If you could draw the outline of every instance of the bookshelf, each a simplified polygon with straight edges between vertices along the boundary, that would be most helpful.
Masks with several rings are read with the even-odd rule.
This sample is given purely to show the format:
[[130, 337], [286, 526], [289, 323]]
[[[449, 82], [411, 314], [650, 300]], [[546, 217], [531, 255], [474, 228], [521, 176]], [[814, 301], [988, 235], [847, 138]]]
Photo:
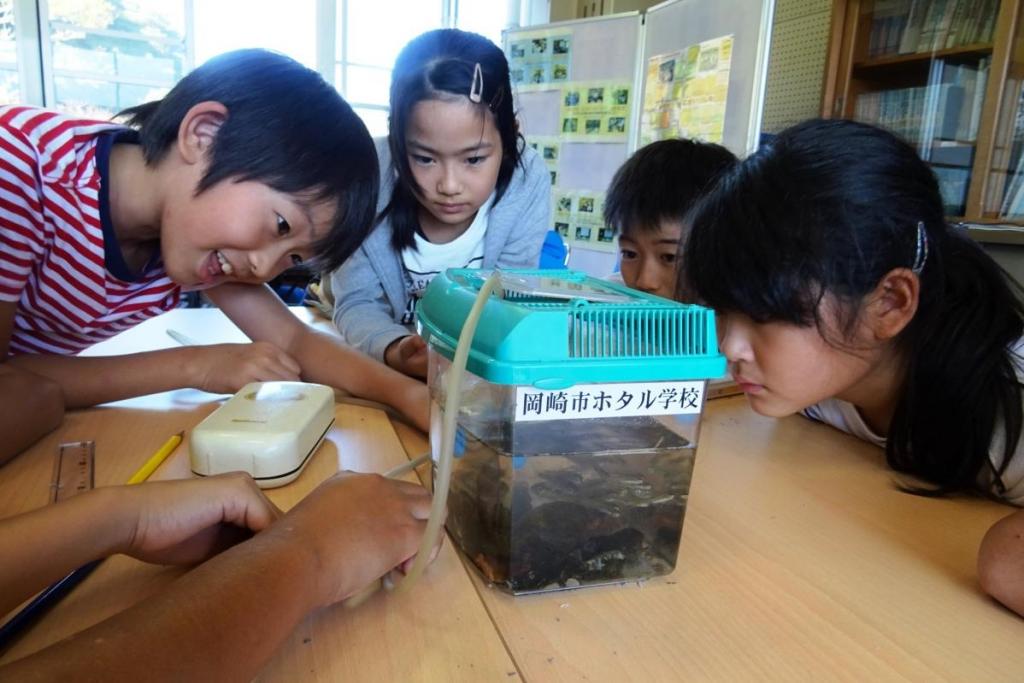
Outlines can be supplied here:
[[973, 223], [1024, 226], [1024, 15], [1021, 0], [833, 0], [832, 30], [823, 99], [823, 116], [851, 118], [886, 127], [911, 142], [936, 173], [949, 217]]

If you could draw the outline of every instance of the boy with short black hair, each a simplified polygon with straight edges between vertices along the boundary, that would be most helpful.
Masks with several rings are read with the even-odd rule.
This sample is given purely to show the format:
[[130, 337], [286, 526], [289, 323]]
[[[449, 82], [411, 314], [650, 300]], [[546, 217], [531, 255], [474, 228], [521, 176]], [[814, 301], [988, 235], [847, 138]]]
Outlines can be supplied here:
[[[0, 107], [0, 400], [8, 408], [0, 418], [0, 464], [59, 423], [64, 410], [183, 387], [226, 393], [258, 380], [307, 380], [327, 384], [389, 404], [426, 430], [428, 403], [425, 387], [299, 322], [264, 284], [292, 264], [309, 260], [326, 269], [336, 268], [357, 248], [373, 225], [379, 169], [374, 146], [364, 125], [337, 92], [316, 73], [285, 56], [262, 50], [242, 50], [215, 57], [186, 76], [162, 100], [127, 110], [130, 126], [84, 120], [25, 106]], [[72, 354], [179, 304], [181, 291], [201, 289], [256, 343], [200, 346], [105, 358], [80, 358]]]
[[674, 298], [677, 272], [676, 257], [687, 214], [701, 196], [714, 185], [720, 175], [738, 161], [729, 150], [719, 145], [683, 139], [671, 139], [654, 142], [635, 152], [616, 173], [609, 187], [604, 204], [604, 222], [619, 233], [621, 279], [630, 287], [666, 298]]

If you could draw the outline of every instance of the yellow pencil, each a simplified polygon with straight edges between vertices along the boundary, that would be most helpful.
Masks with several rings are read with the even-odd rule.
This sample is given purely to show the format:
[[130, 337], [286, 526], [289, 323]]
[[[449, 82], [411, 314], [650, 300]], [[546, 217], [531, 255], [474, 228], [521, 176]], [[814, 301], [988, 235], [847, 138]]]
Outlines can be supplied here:
[[126, 483], [130, 485], [145, 482], [166, 458], [172, 453], [181, 442], [184, 434], [183, 431], [170, 437], [153, 456], [151, 456], [141, 468]]

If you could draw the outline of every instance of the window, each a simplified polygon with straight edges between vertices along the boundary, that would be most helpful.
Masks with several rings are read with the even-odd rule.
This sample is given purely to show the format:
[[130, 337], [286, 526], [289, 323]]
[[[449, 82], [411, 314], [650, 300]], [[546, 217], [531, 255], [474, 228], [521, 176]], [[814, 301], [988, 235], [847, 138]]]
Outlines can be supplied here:
[[[481, 33], [500, 46], [501, 32], [507, 22], [508, 3], [491, 0], [349, 0], [341, 5], [348, 13], [339, 12], [336, 46], [335, 85], [365, 122], [372, 136], [387, 135], [387, 112], [392, 68], [400, 51], [411, 39], [428, 30], [450, 26]], [[374, 30], [385, 26], [387, 30]]]
[[509, 25], [508, 3], [494, 0], [458, 0], [457, 7], [456, 27], [463, 30], [478, 33], [486, 37], [499, 46], [502, 46], [502, 31]]
[[287, 0], [287, 11], [282, 11], [282, 0], [193, 0], [194, 6], [193, 20], [195, 64], [201, 64], [215, 55], [240, 48], [261, 47], [283, 53], [311, 68], [316, 68], [316, 0]]
[[[335, 85], [363, 119], [373, 136], [382, 136], [387, 134], [387, 109], [391, 70], [400, 50], [410, 40], [421, 33], [444, 26], [444, 2], [423, 0], [349, 0], [344, 5], [348, 14], [339, 13], [336, 52], [337, 61]], [[379, 31], [368, 28], [386, 26], [387, 30]]]
[[162, 97], [187, 71], [185, 36], [185, 0], [49, 0], [42, 5], [44, 73], [50, 74], [46, 87], [46, 101], [56, 108], [95, 118], [106, 118], [124, 108]]
[[95, 118], [106, 118], [122, 109], [161, 97], [195, 65], [226, 51], [244, 47], [263, 47], [279, 51], [322, 73], [340, 91], [366, 123], [372, 135], [386, 135], [390, 73], [399, 51], [410, 39], [428, 30], [450, 26], [478, 32], [499, 44], [510, 3], [497, 0], [288, 0], [286, 11], [281, 0], [0, 0], [0, 102], [22, 102], [38, 104]]
[[0, 102], [7, 103], [20, 101], [22, 98], [18, 68], [16, 32], [13, 0], [0, 0]]

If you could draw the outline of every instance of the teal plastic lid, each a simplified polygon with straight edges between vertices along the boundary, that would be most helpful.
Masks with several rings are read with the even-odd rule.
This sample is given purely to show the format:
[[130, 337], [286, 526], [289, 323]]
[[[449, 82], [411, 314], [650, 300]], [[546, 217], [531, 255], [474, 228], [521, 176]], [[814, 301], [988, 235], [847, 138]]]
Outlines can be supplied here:
[[[674, 302], [569, 270], [502, 270], [500, 294], [492, 296], [483, 309], [468, 358], [467, 369], [492, 383], [511, 385], [529, 385], [545, 389], [558, 389], [582, 383], [716, 379], [725, 373], [726, 360], [718, 351], [713, 310], [702, 307]], [[451, 359], [463, 325], [479, 291], [491, 271], [472, 269], [451, 269], [434, 277], [417, 306], [417, 329], [433, 350]]]

